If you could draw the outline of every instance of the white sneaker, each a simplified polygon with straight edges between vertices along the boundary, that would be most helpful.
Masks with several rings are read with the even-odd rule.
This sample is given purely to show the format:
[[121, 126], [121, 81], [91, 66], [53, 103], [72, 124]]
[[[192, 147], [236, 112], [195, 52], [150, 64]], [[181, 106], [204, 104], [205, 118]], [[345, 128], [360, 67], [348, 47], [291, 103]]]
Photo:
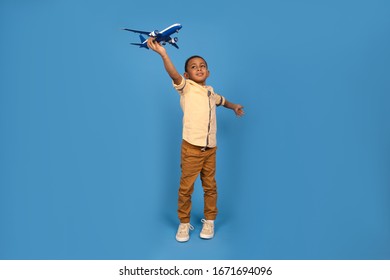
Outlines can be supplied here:
[[204, 239], [210, 239], [214, 237], [214, 223], [215, 222], [203, 219], [200, 221], [203, 223], [203, 227], [201, 233], [200, 232], [200, 237]]
[[176, 236], [176, 240], [179, 242], [184, 242], [188, 241], [190, 237], [189, 235], [189, 231], [194, 229], [194, 227], [189, 223], [180, 223]]

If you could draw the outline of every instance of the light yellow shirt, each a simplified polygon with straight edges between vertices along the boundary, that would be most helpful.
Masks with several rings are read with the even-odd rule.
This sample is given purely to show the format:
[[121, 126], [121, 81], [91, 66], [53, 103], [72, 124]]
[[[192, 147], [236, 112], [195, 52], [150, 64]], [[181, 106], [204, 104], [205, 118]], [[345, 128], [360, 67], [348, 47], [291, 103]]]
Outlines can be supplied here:
[[183, 139], [193, 145], [204, 147], [215, 147], [217, 143], [216, 138], [217, 127], [216, 116], [216, 106], [223, 105], [225, 104], [225, 98], [218, 94], [216, 94], [211, 86], [202, 86], [193, 81], [183, 77], [181, 84], [177, 85], [173, 84], [174, 88], [180, 93], [180, 104], [183, 111]]

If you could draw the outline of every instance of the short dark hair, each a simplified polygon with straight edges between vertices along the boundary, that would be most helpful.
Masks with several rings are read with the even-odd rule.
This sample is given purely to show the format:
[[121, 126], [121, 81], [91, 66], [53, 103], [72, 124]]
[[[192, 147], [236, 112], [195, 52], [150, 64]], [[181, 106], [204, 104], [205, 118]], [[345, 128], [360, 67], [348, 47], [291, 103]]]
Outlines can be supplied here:
[[205, 64], [206, 62], [206, 67], [208, 67], [206, 60], [202, 57], [198, 55], [194, 55], [190, 57], [186, 60], [185, 65], [185, 72], [187, 72], [187, 67], [190, 60], [194, 58], [199, 58], [203, 60], [204, 60]]

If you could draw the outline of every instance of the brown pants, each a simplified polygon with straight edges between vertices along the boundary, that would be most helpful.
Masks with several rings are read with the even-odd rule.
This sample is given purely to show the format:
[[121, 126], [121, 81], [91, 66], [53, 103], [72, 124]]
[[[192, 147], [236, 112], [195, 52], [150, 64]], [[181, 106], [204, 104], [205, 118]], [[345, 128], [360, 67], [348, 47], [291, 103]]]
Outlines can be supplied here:
[[204, 192], [204, 217], [208, 220], [215, 220], [218, 211], [216, 206], [217, 200], [217, 187], [215, 178], [216, 164], [216, 147], [212, 148], [208, 148], [204, 151], [201, 150], [201, 147], [195, 146], [183, 140], [181, 152], [181, 168], [182, 172], [180, 182], [180, 186], [178, 194], [178, 216], [181, 223], [190, 223], [190, 215], [192, 203], [191, 202], [191, 198], [194, 188], [194, 184], [199, 174], [201, 179]]

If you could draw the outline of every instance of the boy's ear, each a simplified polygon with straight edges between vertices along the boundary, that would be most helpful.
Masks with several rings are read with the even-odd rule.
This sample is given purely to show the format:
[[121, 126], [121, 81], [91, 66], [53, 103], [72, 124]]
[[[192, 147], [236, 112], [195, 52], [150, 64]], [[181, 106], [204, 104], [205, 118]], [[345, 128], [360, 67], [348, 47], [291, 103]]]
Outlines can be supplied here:
[[189, 78], [189, 76], [187, 72], [184, 72], [183, 76], [187, 79]]

